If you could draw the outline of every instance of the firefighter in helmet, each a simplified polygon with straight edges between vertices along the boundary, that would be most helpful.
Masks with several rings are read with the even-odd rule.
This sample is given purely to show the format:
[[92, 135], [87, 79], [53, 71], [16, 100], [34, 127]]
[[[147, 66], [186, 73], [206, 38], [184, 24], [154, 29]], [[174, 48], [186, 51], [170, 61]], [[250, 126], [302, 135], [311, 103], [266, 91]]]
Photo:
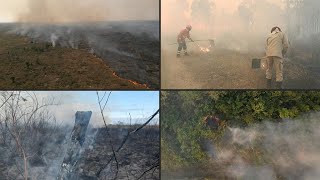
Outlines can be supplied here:
[[178, 59], [180, 56], [181, 50], [184, 49], [184, 53], [186, 56], [190, 56], [189, 55], [187, 51], [186, 38], [187, 38], [192, 42], [194, 42], [190, 36], [190, 31], [192, 30], [192, 26], [191, 25], [187, 25], [185, 29], [182, 30], [179, 34], [177, 39], [178, 43], [178, 48], [177, 55]]
[[279, 27], [273, 27], [271, 30], [271, 34], [268, 36], [267, 41], [266, 47], [267, 65], [266, 77], [267, 79], [267, 86], [270, 90], [271, 86], [272, 76], [272, 72], [273, 68], [275, 68], [276, 74], [276, 88], [278, 89], [282, 89], [283, 73], [283, 60], [284, 56], [287, 52], [289, 45], [288, 39], [286, 35], [283, 33]]

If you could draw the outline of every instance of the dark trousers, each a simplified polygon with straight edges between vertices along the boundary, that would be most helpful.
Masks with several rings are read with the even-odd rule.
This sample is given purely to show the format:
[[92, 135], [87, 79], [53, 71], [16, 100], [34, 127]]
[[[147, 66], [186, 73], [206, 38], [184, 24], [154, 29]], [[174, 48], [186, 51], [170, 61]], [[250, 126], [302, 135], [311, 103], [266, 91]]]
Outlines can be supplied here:
[[179, 42], [178, 45], [179, 45], [178, 48], [178, 54], [180, 54], [180, 52], [183, 48], [186, 52], [187, 48], [187, 46], [185, 41], [183, 42]]

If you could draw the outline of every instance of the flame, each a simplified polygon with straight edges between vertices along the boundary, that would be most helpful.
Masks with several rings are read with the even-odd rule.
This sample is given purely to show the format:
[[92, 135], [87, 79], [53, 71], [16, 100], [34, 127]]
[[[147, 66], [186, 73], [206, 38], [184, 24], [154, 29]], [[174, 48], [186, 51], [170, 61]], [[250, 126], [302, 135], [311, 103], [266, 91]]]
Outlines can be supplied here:
[[[127, 79], [122, 78], [117, 75], [116, 72], [113, 72], [113, 76], [114, 76], [120, 79], [125, 80], [135, 85], [144, 87], [146, 89], [150, 89], [148, 85], [146, 84], [141, 84], [135, 81]], [[100, 60], [102, 62], [104, 62], [102, 59], [95, 54], [93, 54], [93, 56]], [[110, 67], [106, 65], [107, 67], [111, 69]]]
[[205, 52], [206, 53], [210, 52], [211, 45], [207, 47], [203, 47], [199, 45], [198, 46], [201, 52]]
[[[148, 85], [146, 84], [141, 84], [135, 81], [129, 79], [128, 81], [126, 78], [127, 81], [135, 85], [145, 87], [143, 88], [149, 89]], [[114, 72], [113, 72], [113, 76], [114, 76], [120, 79], [124, 79], [120, 77]]]

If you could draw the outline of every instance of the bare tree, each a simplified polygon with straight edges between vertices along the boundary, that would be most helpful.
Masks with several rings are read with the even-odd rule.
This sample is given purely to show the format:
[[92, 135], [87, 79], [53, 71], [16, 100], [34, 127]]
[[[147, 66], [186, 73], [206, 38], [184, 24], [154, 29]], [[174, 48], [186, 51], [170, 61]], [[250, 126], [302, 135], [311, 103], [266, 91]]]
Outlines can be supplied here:
[[[40, 146], [42, 141], [48, 136], [50, 136], [50, 132], [44, 133], [49, 124], [47, 123], [50, 121], [55, 121], [54, 117], [49, 114], [48, 107], [54, 105], [53, 101], [44, 102], [40, 102], [37, 97], [35, 93], [25, 92], [2, 92], [1, 96], [2, 98], [1, 102], [0, 117], [0, 123], [4, 141], [8, 140], [8, 145], [11, 145], [9, 142], [13, 141], [12, 145], [18, 156], [22, 159], [22, 168], [21, 175], [24, 179], [28, 180], [29, 174], [28, 167], [30, 158], [31, 158], [39, 154], [42, 154]], [[20, 168], [20, 164], [18, 161], [17, 166], [18, 172]], [[9, 137], [6, 136], [8, 133]]]

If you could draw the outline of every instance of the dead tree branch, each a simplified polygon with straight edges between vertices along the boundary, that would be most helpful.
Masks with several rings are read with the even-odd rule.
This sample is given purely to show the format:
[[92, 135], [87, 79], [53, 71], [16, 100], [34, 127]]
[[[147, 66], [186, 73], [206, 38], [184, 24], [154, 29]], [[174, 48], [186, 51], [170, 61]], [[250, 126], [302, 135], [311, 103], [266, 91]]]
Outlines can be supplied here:
[[[104, 111], [109, 100], [110, 96], [112, 92], [110, 92], [107, 98], [104, 103], [104, 105], [102, 108], [102, 104], [104, 100], [106, 93], [106, 91], [104, 94], [102, 98], [100, 100], [99, 92], [97, 92], [97, 95], [99, 107], [102, 118], [107, 132], [107, 134], [110, 138], [109, 139], [109, 145], [110, 143], [112, 150], [114, 160], [115, 158], [116, 165], [117, 171], [116, 169], [116, 174], [114, 179], [117, 179], [119, 168], [119, 163], [117, 159], [116, 153], [114, 147], [114, 145], [111, 139], [112, 139], [111, 136], [109, 129], [109, 127], [107, 125], [104, 114]], [[98, 176], [99, 176], [101, 172], [104, 169], [101, 169], [98, 174]]]
[[140, 179], [149, 172], [149, 171], [154, 170], [159, 167], [160, 167], [160, 159], [157, 159], [155, 163], [153, 163], [153, 165], [145, 171], [139, 176], [138, 180]]
[[[120, 152], [120, 151], [131, 135], [137, 132], [143, 128], [153, 120], [155, 116], [159, 113], [159, 108], [146, 122], [134, 130], [131, 131], [127, 133], [126, 137], [125, 137], [120, 145], [115, 152], [116, 153]], [[104, 169], [112, 162], [114, 158], [117, 158], [114, 156], [110, 158], [106, 165], [105, 165], [101, 168], [100, 169], [97, 174], [97, 176], [100, 176], [101, 173], [103, 169]]]

